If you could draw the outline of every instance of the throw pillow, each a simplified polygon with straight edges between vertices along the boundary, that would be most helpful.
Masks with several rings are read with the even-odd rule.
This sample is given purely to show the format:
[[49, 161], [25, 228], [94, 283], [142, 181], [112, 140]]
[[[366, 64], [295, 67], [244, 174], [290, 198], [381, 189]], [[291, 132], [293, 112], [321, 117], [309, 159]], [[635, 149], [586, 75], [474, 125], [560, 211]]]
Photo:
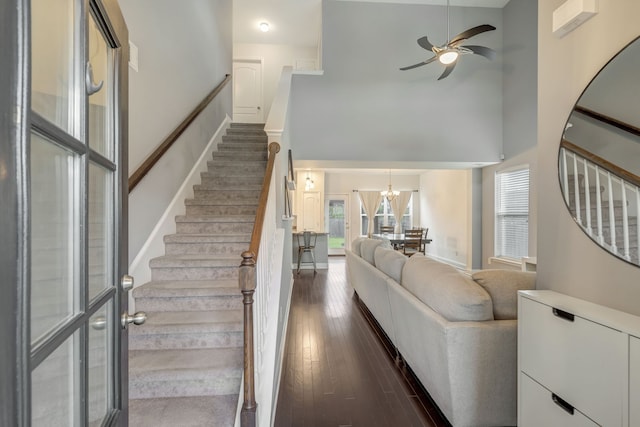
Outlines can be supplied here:
[[536, 273], [511, 270], [504, 270], [492, 269], [477, 272], [472, 275], [473, 280], [485, 289], [491, 297], [493, 302], [494, 319], [517, 319], [517, 290], [531, 290], [536, 288]]
[[383, 247], [380, 245], [375, 249], [374, 256], [375, 265], [378, 269], [400, 284], [402, 269], [408, 258], [404, 255], [394, 250]]

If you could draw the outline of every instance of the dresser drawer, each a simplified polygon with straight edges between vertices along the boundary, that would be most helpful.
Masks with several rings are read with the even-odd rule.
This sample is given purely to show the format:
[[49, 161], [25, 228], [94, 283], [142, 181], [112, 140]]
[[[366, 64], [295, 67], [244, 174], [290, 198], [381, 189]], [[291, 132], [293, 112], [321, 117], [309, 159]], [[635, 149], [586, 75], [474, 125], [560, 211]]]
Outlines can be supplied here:
[[598, 425], [576, 409], [571, 408], [570, 403], [562, 400], [561, 396], [555, 396], [548, 390], [533, 380], [524, 373], [520, 372], [519, 377], [520, 396], [528, 403], [522, 407], [519, 419], [519, 427], [597, 427]]
[[629, 414], [629, 427], [640, 427], [640, 338], [630, 336], [630, 340], [629, 385], [629, 405], [630, 409]]
[[566, 312], [555, 310], [550, 306], [523, 297], [520, 301], [519, 325], [521, 341], [519, 343], [520, 370], [573, 405], [598, 424], [608, 426], [622, 426], [621, 402], [625, 393], [626, 381], [625, 368], [622, 362], [627, 360], [627, 344], [628, 335]]

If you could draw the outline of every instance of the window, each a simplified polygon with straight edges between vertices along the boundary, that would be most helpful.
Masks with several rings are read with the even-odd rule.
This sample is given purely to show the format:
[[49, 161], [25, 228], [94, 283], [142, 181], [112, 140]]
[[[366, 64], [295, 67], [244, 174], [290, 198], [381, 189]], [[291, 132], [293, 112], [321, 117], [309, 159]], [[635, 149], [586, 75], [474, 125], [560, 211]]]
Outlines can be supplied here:
[[529, 166], [522, 166], [513, 169], [497, 172], [495, 182], [495, 257], [520, 258], [528, 255], [528, 227], [529, 205]]
[[[374, 229], [373, 234], [379, 234], [380, 230], [380, 225], [390, 225], [395, 226], [396, 222], [390, 204], [385, 197], [383, 199], [379, 206], [374, 219]], [[412, 220], [412, 200], [413, 196], [412, 194], [402, 219], [402, 230], [411, 228]], [[362, 203], [360, 203], [361, 211], [361, 235], [367, 234], [368, 224], [369, 219], [364, 210]]]

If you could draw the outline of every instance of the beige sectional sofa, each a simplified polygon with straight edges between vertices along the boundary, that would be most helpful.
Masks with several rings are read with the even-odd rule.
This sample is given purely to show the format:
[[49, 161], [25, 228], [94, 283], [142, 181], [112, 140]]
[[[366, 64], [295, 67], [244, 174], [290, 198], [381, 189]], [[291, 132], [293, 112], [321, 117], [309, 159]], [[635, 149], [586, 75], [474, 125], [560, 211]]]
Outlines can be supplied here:
[[346, 251], [346, 264], [348, 280], [402, 356], [453, 426], [516, 426], [517, 320], [517, 289], [535, 289], [535, 273], [498, 270], [486, 270], [475, 273], [471, 278], [453, 267], [418, 253], [409, 258], [385, 246], [384, 241], [359, 237], [353, 242], [352, 249]]

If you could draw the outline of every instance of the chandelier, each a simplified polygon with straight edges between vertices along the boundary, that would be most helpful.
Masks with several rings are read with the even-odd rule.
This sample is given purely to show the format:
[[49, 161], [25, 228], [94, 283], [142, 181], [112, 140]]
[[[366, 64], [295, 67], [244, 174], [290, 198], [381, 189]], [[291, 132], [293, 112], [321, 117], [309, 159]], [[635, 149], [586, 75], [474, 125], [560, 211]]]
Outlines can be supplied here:
[[388, 190], [386, 191], [381, 191], [381, 195], [385, 198], [390, 202], [394, 200], [400, 193], [400, 192], [396, 190], [392, 190], [391, 179], [391, 174], [389, 169], [389, 179]]

